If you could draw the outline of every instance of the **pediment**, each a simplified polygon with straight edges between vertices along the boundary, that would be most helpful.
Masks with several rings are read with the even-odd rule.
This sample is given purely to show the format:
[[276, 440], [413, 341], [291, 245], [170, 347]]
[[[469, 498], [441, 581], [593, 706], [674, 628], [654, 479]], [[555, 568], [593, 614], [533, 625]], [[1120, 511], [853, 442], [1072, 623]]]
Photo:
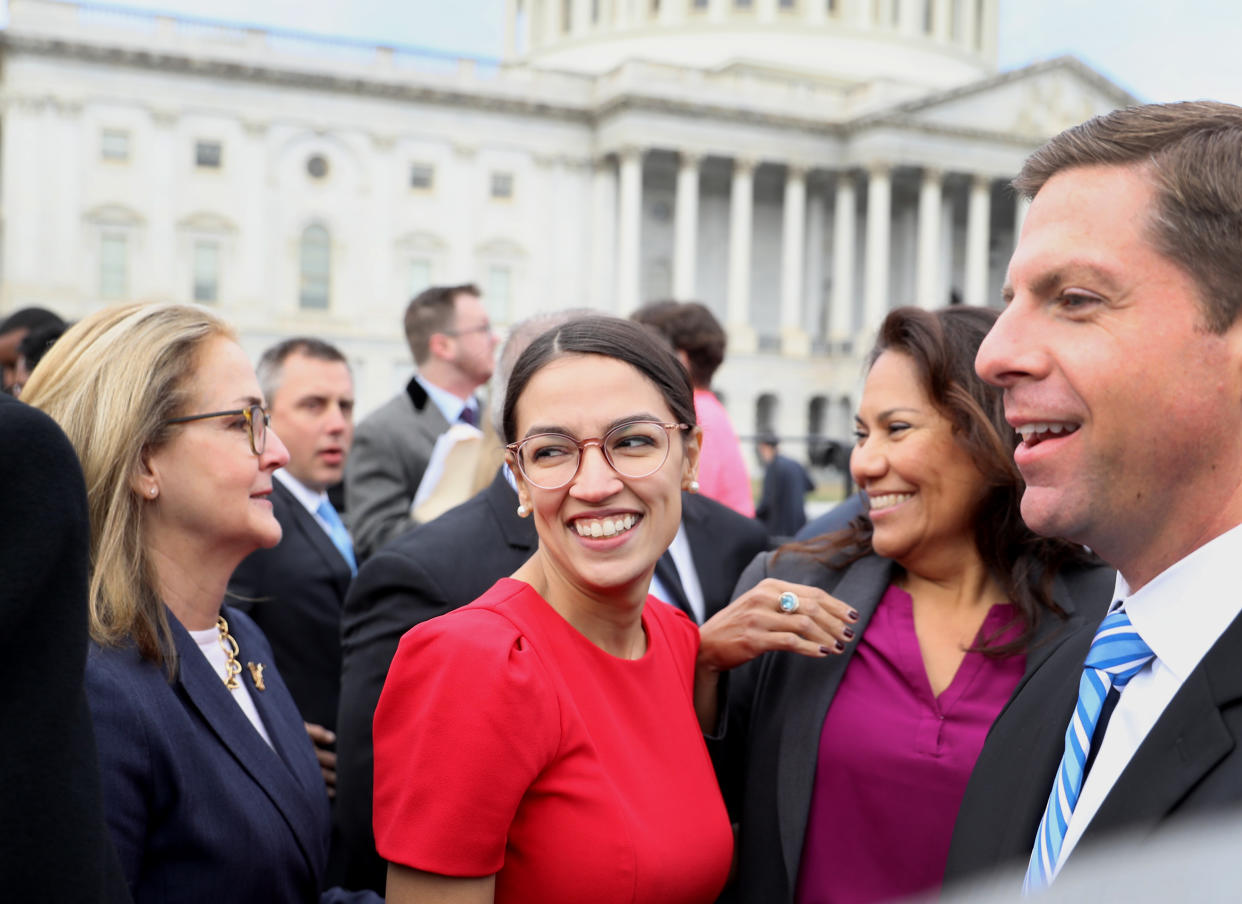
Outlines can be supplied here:
[[1090, 118], [1138, 101], [1134, 97], [1073, 57], [1062, 57], [1001, 74], [992, 78], [906, 104], [876, 118], [881, 120], [958, 131], [982, 132], [1041, 141]]

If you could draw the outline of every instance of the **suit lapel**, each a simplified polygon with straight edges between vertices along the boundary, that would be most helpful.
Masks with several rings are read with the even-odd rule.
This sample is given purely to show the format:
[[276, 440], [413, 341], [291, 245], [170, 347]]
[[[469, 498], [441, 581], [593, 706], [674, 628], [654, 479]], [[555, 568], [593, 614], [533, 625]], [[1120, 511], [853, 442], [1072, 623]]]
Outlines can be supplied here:
[[1221, 715], [1221, 708], [1242, 698], [1242, 671], [1237, 666], [1237, 652], [1242, 646], [1242, 616], [1237, 617], [1225, 631], [1175, 695], [1134, 754], [1084, 833], [1094, 834], [1129, 824], [1158, 821], [1170, 813], [1201, 779], [1235, 748], [1237, 743]]
[[[281, 814], [289, 826], [312, 870], [317, 870], [323, 857], [316, 853], [323, 845], [315, 836], [320, 823], [312, 803], [314, 799], [287, 763], [292, 743], [290, 723], [264, 697], [263, 692], [253, 692], [251, 696], [273, 742], [275, 750], [267, 745], [249, 721], [188, 633], [169, 612], [179, 660], [177, 680], [189, 701], [210, 727], [223, 747], [244, 769]], [[231, 630], [241, 649], [241, 662], [246, 663], [246, 648], [254, 641], [242, 632]], [[244, 668], [238, 680], [250, 681], [249, 672]], [[302, 734], [302, 742], [307, 743], [304, 729], [299, 721], [296, 727]]]
[[[721, 587], [723, 572], [719, 568], [703, 567], [707, 563], [718, 561], [720, 554], [707, 530], [701, 498], [683, 491], [682, 496], [682, 522], [685, 528], [686, 536], [703, 596], [705, 609], [705, 619], [713, 616], [718, 609], [714, 609], [711, 601], [731, 598], [733, 586]], [[677, 604], [691, 614], [687, 601]], [[672, 593], [680, 593], [684, 601], [684, 592], [680, 586]]]
[[486, 503], [491, 508], [496, 524], [509, 546], [533, 552], [539, 541], [532, 519], [519, 517], [516, 513], [518, 499], [515, 491], [508, 485], [502, 465], [491, 484], [484, 490]]
[[[787, 888], [794, 889], [797, 879], [797, 867], [801, 857], [818, 759], [817, 753], [821, 734], [829, 705], [838, 688], [857, 644], [850, 644], [845, 653], [823, 660], [786, 653], [777, 654], [788, 657], [786, 688], [802, 691], [788, 694], [788, 705], [782, 719], [779, 770], [777, 784], [777, 803], [783, 855], [788, 879]], [[875, 556], [869, 556], [851, 565], [830, 593], [853, 607], [859, 612], [858, 632], [862, 634], [892, 579], [892, 562]]]
[[342, 599], [349, 580], [349, 565], [325, 531], [288, 488], [278, 480], [273, 480], [273, 487], [277, 517], [286, 533], [281, 543], [303, 543], [309, 546], [318, 554], [334, 575], [344, 573], [344, 586], [339, 588]]
[[697, 619], [686, 595], [677, 569], [670, 552], [666, 550], [657, 561], [655, 568], [655, 573], [672, 598], [668, 601], [684, 612], [697, 622]]

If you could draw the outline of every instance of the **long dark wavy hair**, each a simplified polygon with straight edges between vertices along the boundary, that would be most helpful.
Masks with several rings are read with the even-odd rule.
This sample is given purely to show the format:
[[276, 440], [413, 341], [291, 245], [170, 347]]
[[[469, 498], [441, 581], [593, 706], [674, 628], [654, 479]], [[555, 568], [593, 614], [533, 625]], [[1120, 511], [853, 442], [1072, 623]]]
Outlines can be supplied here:
[[[974, 371], [975, 354], [1000, 312], [987, 308], [956, 306], [933, 311], [909, 307], [895, 309], [885, 319], [866, 362], [868, 371], [882, 353], [892, 351], [906, 355], [913, 363], [924, 388], [937, 410], [950, 421], [955, 440], [976, 465], [988, 489], [975, 516], [975, 542], [984, 563], [1015, 607], [1022, 632], [1010, 642], [998, 642], [1015, 627], [1011, 621], [975, 649], [992, 656], [1006, 656], [1027, 649], [1043, 614], [1066, 615], [1052, 598], [1052, 583], [1065, 566], [1097, 564], [1099, 560], [1081, 546], [1063, 540], [1041, 537], [1028, 528], [1020, 517], [1020, 504], [1025, 485], [1013, 459], [1018, 435], [1005, 421], [1001, 389], [982, 381]], [[865, 513], [841, 531], [783, 547], [776, 553], [799, 552], [834, 568], [842, 568], [873, 552], [871, 520]]]

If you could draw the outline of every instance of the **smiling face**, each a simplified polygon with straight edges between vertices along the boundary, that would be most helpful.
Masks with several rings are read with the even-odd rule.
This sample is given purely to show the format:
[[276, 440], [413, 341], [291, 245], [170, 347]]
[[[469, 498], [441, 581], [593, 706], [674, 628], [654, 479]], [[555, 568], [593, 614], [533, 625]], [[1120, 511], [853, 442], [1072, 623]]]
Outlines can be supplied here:
[[280, 380], [271, 400], [271, 429], [279, 434], [289, 451], [288, 473], [312, 491], [322, 492], [342, 479], [346, 459], [352, 442], [354, 395], [352, 379], [348, 366], [344, 362], [319, 359], [295, 352], [288, 356], [281, 367]]
[[1196, 285], [1189, 274], [1160, 254], [1147, 238], [1153, 198], [1147, 173], [1138, 167], [1104, 166], [1064, 170], [1049, 180], [1034, 199], [1008, 272], [1007, 307], [981, 346], [975, 366], [983, 378], [1004, 388], [1006, 419], [1024, 437], [1014, 457], [1027, 485], [1021, 505], [1024, 520], [1035, 531], [1088, 545], [1121, 571], [1133, 590], [1206, 541], [1242, 520], [1242, 331], [1237, 324], [1220, 336], [1204, 330]]
[[913, 573], [929, 575], [940, 569], [938, 563], [959, 557], [963, 548], [975, 549], [974, 520], [986, 491], [986, 482], [967, 452], [955, 440], [950, 422], [932, 403], [909, 356], [899, 351], [884, 351], [876, 360], [867, 375], [856, 419], [857, 438], [850, 465], [853, 480], [867, 493], [874, 530], [872, 544], [876, 554], [896, 560]]
[[[697, 428], [693, 433], [671, 432], [669, 455], [660, 469], [640, 479], [622, 478], [605, 460], [598, 446], [592, 445], [583, 452], [577, 473], [567, 485], [551, 491], [531, 486], [511, 460], [522, 503], [532, 512], [539, 538], [539, 552], [550, 593], [575, 592], [594, 598], [644, 598], [657, 560], [675, 537], [681, 518], [681, 491], [694, 477], [699, 449]], [[677, 420], [654, 383], [629, 364], [600, 355], [569, 355], [552, 360], [533, 375], [516, 401], [516, 438], [556, 431], [580, 440], [601, 437], [619, 423], [637, 419], [671, 423]]]
[[[152, 486], [159, 492], [147, 509], [149, 535], [160, 539], [161, 545], [174, 550], [210, 550], [212, 556], [227, 555], [240, 560], [257, 548], [274, 546], [281, 539], [281, 528], [274, 515], [270, 499], [273, 472], [288, 461], [288, 453], [274, 430], [268, 430], [264, 454], [256, 456], [251, 451], [243, 415], [196, 420], [175, 426], [171, 439], [147, 457], [145, 471], [135, 478], [134, 490], [146, 499]], [[242, 348], [229, 338], [213, 338], [203, 345], [191, 383], [193, 391], [184, 415], [236, 409], [261, 402], [259, 386], [253, 370]]]

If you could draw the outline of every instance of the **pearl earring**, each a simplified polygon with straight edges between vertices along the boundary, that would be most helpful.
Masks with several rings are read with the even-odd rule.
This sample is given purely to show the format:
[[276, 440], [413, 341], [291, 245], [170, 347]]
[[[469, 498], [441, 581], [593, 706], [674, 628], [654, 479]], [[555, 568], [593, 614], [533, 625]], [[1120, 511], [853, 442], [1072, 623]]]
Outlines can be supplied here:
[[519, 517], [524, 518], [529, 514], [530, 510], [523, 504], [518, 504], [516, 511]]
[[151, 487], [149, 490], [149, 494], [151, 498], [155, 498], [158, 493], [158, 489], [155, 487]]
[[687, 488], [689, 492], [693, 494], [697, 494], [700, 489], [700, 483], [696, 480], [691, 480]]

